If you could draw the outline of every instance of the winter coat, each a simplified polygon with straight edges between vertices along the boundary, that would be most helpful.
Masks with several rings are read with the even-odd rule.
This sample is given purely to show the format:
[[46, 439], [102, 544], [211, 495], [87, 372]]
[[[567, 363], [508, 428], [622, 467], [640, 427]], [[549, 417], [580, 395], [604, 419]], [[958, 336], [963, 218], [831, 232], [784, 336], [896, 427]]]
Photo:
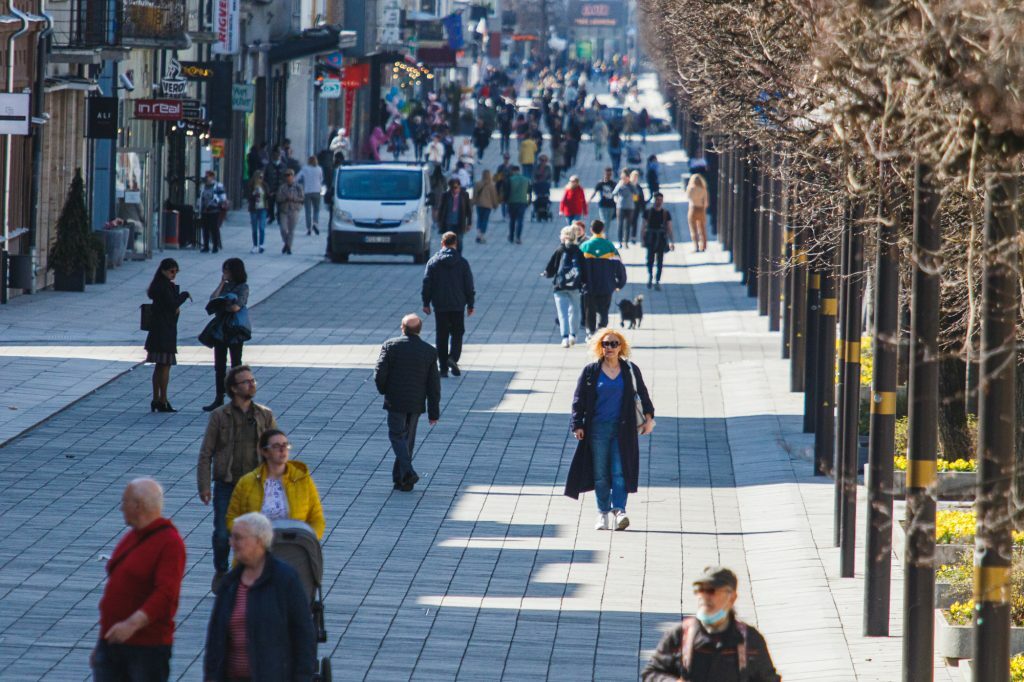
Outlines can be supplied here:
[[[316, 670], [316, 633], [312, 617], [310, 596], [306, 592], [298, 575], [290, 566], [268, 553], [262, 573], [249, 589], [246, 604], [246, 639], [252, 682], [310, 682]], [[204, 660], [204, 680], [227, 681], [230, 621], [244, 566], [238, 565], [229, 572], [218, 590], [208, 628]]]
[[437, 353], [433, 346], [421, 339], [419, 335], [406, 335], [390, 339], [383, 344], [375, 369], [374, 379], [378, 392], [385, 397], [383, 405], [385, 410], [408, 414], [421, 414], [427, 410], [429, 419], [436, 421], [439, 417], [440, 386]]
[[189, 297], [188, 292], [181, 292], [180, 287], [160, 274], [155, 280], [150, 296], [153, 303], [151, 328], [147, 335], [145, 343], [145, 350], [154, 353], [176, 353], [178, 309]]
[[[575, 499], [582, 493], [591, 491], [595, 488], [591, 442], [597, 397], [597, 381], [601, 366], [601, 361], [586, 365], [579, 377], [572, 404], [571, 430], [584, 429], [584, 438], [578, 442], [566, 481], [564, 494]], [[639, 368], [628, 361], [621, 361], [620, 366], [623, 383], [622, 403], [617, 431], [622, 467], [628, 492], [637, 493], [639, 477], [639, 437], [635, 419], [634, 394], [639, 395], [645, 415], [654, 416], [654, 408]], [[634, 389], [634, 369], [638, 382]]]
[[287, 167], [283, 159], [279, 158], [276, 163], [272, 161], [267, 164], [264, 173], [264, 178], [270, 192], [275, 193], [283, 182], [284, 173]]
[[508, 184], [508, 193], [506, 198], [507, 204], [528, 204], [529, 200], [530, 180], [520, 173], [518, 173], [509, 177]]
[[276, 193], [276, 199], [279, 212], [283, 211], [287, 213], [298, 213], [304, 204], [304, 195], [303, 188], [297, 181], [290, 184], [283, 182], [278, 189]]
[[222, 184], [218, 182], [208, 185], [205, 182], [200, 185], [195, 206], [195, 211], [200, 214], [205, 213], [218, 213], [226, 206], [227, 202], [226, 190]]
[[567, 217], [572, 216], [584, 216], [588, 215], [588, 205], [585, 191], [581, 186], [577, 185], [566, 190], [560, 204], [560, 214]]
[[[281, 478], [281, 484], [287, 498], [289, 518], [306, 523], [313, 529], [319, 540], [324, 535], [325, 523], [320, 497], [306, 464], [298, 461], [290, 460], [286, 463], [286, 469]], [[232, 528], [235, 519], [246, 513], [261, 511], [264, 499], [265, 484], [268, 477], [268, 466], [264, 463], [257, 468], [244, 475], [235, 486], [226, 514], [226, 523], [228, 530]]]
[[[468, 188], [460, 188], [459, 196], [458, 217], [455, 232], [459, 234], [465, 233], [470, 229], [472, 218], [471, 201], [469, 197]], [[439, 229], [444, 232], [449, 230], [448, 218], [453, 208], [453, 198], [452, 193], [449, 189], [442, 194], [437, 209], [437, 221]]]
[[[231, 411], [237, 409], [230, 402], [211, 411], [200, 451], [197, 467], [197, 484], [200, 495], [211, 491], [211, 468], [213, 480], [231, 483], [234, 451], [234, 423]], [[257, 439], [267, 430], [279, 428], [272, 411], [267, 406], [252, 402], [252, 414], [255, 421]], [[258, 452], [254, 449], [248, 466], [243, 463], [243, 469], [250, 470], [256, 468], [260, 461]]]
[[602, 237], [592, 237], [580, 246], [584, 256], [582, 272], [583, 288], [585, 293], [595, 295], [611, 295], [617, 290], [623, 288], [626, 282], [626, 270], [613, 244]]
[[775, 669], [763, 637], [756, 629], [746, 624], [746, 663], [744, 671], [740, 673], [736, 646], [744, 640], [733, 615], [729, 627], [720, 634], [709, 634], [695, 618], [693, 626], [698, 628], [694, 638], [692, 657], [688, 671], [684, 671], [681, 660], [683, 625], [679, 623], [664, 635], [640, 677], [645, 682], [676, 682], [681, 679], [690, 682], [782, 682]]
[[461, 311], [465, 308], [473, 309], [475, 302], [474, 282], [469, 262], [453, 248], [443, 248], [432, 257], [426, 265], [422, 288], [422, 300], [424, 308], [432, 305], [437, 312], [452, 312]]
[[500, 198], [496, 187], [493, 181], [486, 183], [482, 180], [473, 187], [473, 203], [478, 207], [494, 209], [500, 205]]

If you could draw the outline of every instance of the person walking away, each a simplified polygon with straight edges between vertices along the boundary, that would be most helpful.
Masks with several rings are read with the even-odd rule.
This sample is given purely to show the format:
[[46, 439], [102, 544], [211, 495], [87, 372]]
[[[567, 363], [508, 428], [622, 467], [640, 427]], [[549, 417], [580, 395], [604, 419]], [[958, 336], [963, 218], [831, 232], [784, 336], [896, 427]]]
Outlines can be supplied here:
[[247, 197], [248, 210], [250, 217], [253, 245], [250, 253], [264, 253], [265, 232], [267, 221], [269, 190], [263, 179], [263, 172], [258, 170], [252, 175], [248, 186]]
[[633, 214], [635, 210], [634, 189], [630, 182], [628, 171], [622, 169], [619, 181], [612, 190], [616, 206], [619, 248], [626, 248], [629, 244], [630, 230], [633, 220]]
[[312, 680], [317, 670], [316, 653], [316, 634], [309, 597], [296, 570], [270, 553], [274, 537], [272, 523], [262, 514], [255, 512], [239, 516], [231, 535], [231, 543], [237, 562], [218, 590], [207, 629], [203, 667], [203, 679], [208, 682], [225, 682], [243, 680], [251, 682], [277, 682], [287, 680]]
[[580, 247], [584, 257], [583, 264], [583, 291], [586, 298], [586, 325], [588, 332], [588, 337], [593, 335], [598, 328], [606, 327], [608, 323], [608, 313], [613, 294], [626, 284], [626, 270], [613, 243], [604, 238], [605, 225], [601, 220], [594, 220], [591, 225], [592, 237], [585, 242]]
[[533, 172], [531, 180], [531, 189], [534, 200], [542, 197], [548, 201], [552, 180], [552, 167], [548, 162], [548, 157], [544, 154], [539, 154]]
[[[230, 258], [224, 261], [221, 280], [210, 296], [210, 302], [223, 299], [220, 305], [221, 314], [231, 314], [240, 312], [247, 307], [249, 289], [244, 262], [238, 258]], [[215, 388], [216, 392], [213, 402], [203, 407], [203, 411], [210, 412], [221, 406], [224, 401], [226, 368], [229, 351], [232, 368], [242, 364], [243, 341], [225, 337], [214, 343]]]
[[504, 153], [502, 162], [495, 171], [494, 178], [494, 182], [498, 192], [502, 216], [503, 219], [507, 217], [508, 184], [508, 180], [511, 175], [511, 171], [512, 165], [509, 161], [510, 157], [508, 153]]
[[646, 178], [650, 195], [652, 196], [660, 191], [660, 165], [658, 161], [657, 156], [652, 154], [648, 157], [646, 165]]
[[576, 175], [571, 176], [563, 194], [560, 204], [560, 214], [566, 218], [566, 224], [571, 225], [574, 221], [585, 218], [588, 214], [588, 205], [585, 190], [581, 187], [579, 177]]
[[560, 244], [550, 258], [542, 275], [553, 280], [555, 306], [561, 334], [561, 346], [567, 348], [575, 345], [577, 322], [580, 317], [580, 291], [582, 287], [582, 253], [576, 243], [577, 228], [573, 224], [562, 228], [560, 235]]
[[646, 145], [647, 138], [647, 134], [650, 123], [650, 115], [646, 108], [643, 108], [637, 117], [636, 123], [642, 139], [642, 144]]
[[270, 160], [265, 170], [264, 179], [266, 183], [268, 191], [267, 204], [267, 223], [271, 224], [277, 219], [276, 202], [276, 198], [277, 192], [283, 181], [284, 177], [284, 173], [287, 169], [282, 156], [280, 148], [275, 146], [271, 154]]
[[565, 138], [561, 138], [558, 142], [553, 144], [552, 158], [553, 174], [554, 183], [558, 184], [563, 173], [568, 166], [567, 157], [567, 144]]
[[296, 184], [302, 187], [303, 195], [303, 203], [305, 211], [305, 219], [308, 237], [314, 232], [319, 236], [318, 221], [321, 205], [321, 190], [323, 183], [323, 173], [315, 156], [310, 156], [306, 163], [295, 177]]
[[500, 150], [502, 154], [508, 154], [510, 146], [510, 139], [512, 131], [514, 108], [511, 104], [503, 104], [498, 115], [498, 125], [500, 137]]
[[480, 181], [473, 187], [473, 202], [476, 212], [478, 234], [476, 238], [476, 243], [485, 243], [491, 213], [500, 203], [500, 197], [489, 170], [484, 170]]
[[284, 174], [284, 181], [278, 189], [276, 196], [278, 212], [279, 226], [283, 244], [282, 253], [291, 255], [295, 231], [298, 221], [299, 210], [304, 206], [304, 191], [302, 186], [295, 181], [295, 172], [288, 168]]
[[595, 159], [600, 162], [603, 157], [603, 151], [608, 142], [609, 130], [608, 125], [599, 114], [591, 130], [591, 136], [595, 150]]
[[687, 219], [691, 236], [696, 252], [702, 252], [706, 250], [707, 243], [706, 229], [709, 198], [706, 182], [701, 174], [695, 173], [689, 179], [686, 190], [688, 199], [688, 208]]
[[465, 326], [465, 317], [474, 315], [475, 295], [474, 283], [470, 265], [456, 250], [458, 238], [454, 232], [448, 231], [442, 237], [442, 249], [427, 262], [422, 287], [423, 312], [430, 316], [432, 308], [436, 313], [436, 345], [440, 375], [447, 378], [449, 369], [454, 376], [462, 375], [458, 363], [461, 356]]
[[147, 352], [145, 362], [153, 363], [151, 412], [177, 412], [168, 401], [168, 388], [171, 366], [176, 364], [177, 323], [181, 305], [191, 297], [188, 291], [182, 292], [174, 280], [180, 270], [178, 264], [174, 259], [165, 258], [161, 262], [147, 290], [147, 295], [152, 302], [152, 312], [150, 326], [144, 347]]
[[247, 177], [251, 179], [257, 172], [262, 172], [269, 163], [269, 157], [262, 142], [255, 142], [246, 156], [246, 163]]
[[205, 174], [203, 183], [200, 187], [196, 202], [195, 209], [200, 216], [203, 244], [201, 252], [205, 253], [211, 250], [212, 243], [212, 253], [217, 253], [222, 247], [220, 228], [220, 212], [227, 208], [227, 197], [226, 192], [222, 184], [216, 181], [215, 173], [210, 169]]
[[526, 211], [529, 203], [530, 183], [529, 179], [520, 172], [519, 166], [514, 166], [510, 169], [512, 174], [508, 181], [508, 194], [507, 202], [509, 214], [509, 230], [508, 239], [509, 243], [522, 244], [521, 238]]
[[591, 352], [596, 361], [586, 366], [580, 374], [572, 403], [571, 427], [578, 444], [568, 473], [564, 494], [576, 500], [582, 493], [594, 490], [598, 510], [595, 530], [625, 530], [630, 524], [626, 509], [629, 493], [637, 493], [639, 478], [639, 435], [650, 435], [655, 425], [653, 404], [639, 368], [630, 359], [630, 346], [624, 335], [615, 329], [603, 329], [593, 339]]
[[609, 156], [613, 170], [613, 174], [618, 174], [621, 166], [621, 158], [623, 149], [619, 128], [615, 126], [611, 131], [608, 141], [608, 148]]
[[121, 508], [124, 522], [131, 530], [121, 538], [106, 564], [107, 581], [99, 604], [100, 625], [98, 641], [90, 657], [95, 682], [163, 682], [169, 679], [176, 615], [186, 560], [185, 546], [174, 524], [163, 516], [163, 489], [154, 479], [138, 478], [128, 483], [122, 495]]
[[645, 682], [675, 682], [680, 679], [695, 682], [781, 682], [781, 678], [776, 671], [763, 636], [757, 629], [738, 619], [735, 608], [738, 595], [738, 580], [734, 572], [722, 566], [707, 566], [693, 584], [697, 607], [695, 615], [686, 618], [666, 632], [642, 673], [640, 678]]
[[519, 164], [523, 170], [523, 174], [530, 180], [533, 174], [533, 170], [538, 150], [538, 146], [536, 142], [529, 133], [521, 139], [519, 146]]
[[597, 199], [600, 218], [604, 224], [610, 226], [616, 215], [616, 202], [614, 192], [616, 184], [613, 178], [613, 170], [609, 167], [605, 167], [604, 172], [603, 179], [597, 183], [591, 196], [590, 201]]
[[421, 339], [422, 321], [416, 314], [408, 314], [401, 320], [401, 336], [390, 339], [383, 344], [376, 365], [374, 379], [378, 392], [385, 397], [383, 406], [387, 413], [388, 432], [394, 453], [393, 478], [394, 490], [410, 492], [419, 478], [412, 465], [417, 424], [423, 412], [427, 411], [430, 427], [439, 421], [440, 387], [437, 350]]
[[279, 428], [271, 408], [255, 402], [257, 383], [251, 368], [243, 364], [232, 368], [226, 375], [225, 382], [229, 402], [211, 412], [199, 453], [197, 468], [198, 495], [204, 505], [209, 505], [212, 499], [214, 528], [212, 536], [213, 560], [215, 573], [211, 590], [215, 592], [228, 570], [229, 534], [226, 521], [227, 510], [237, 482], [248, 472], [259, 465], [258, 442], [264, 432]]
[[438, 209], [438, 223], [439, 229], [445, 232], [451, 232], [457, 235], [456, 250], [461, 253], [463, 235], [471, 229], [472, 219], [472, 207], [468, 192], [463, 190], [462, 184], [458, 179], [453, 177], [448, 182], [449, 189], [441, 197]]
[[259, 465], [241, 477], [235, 487], [225, 517], [228, 532], [232, 531], [236, 519], [251, 512], [259, 512], [272, 521], [289, 519], [305, 523], [314, 531], [318, 540], [322, 540], [325, 529], [325, 521], [320, 496], [306, 464], [290, 459], [291, 445], [283, 432], [276, 429], [268, 429], [261, 434], [257, 444], [260, 455]]
[[429, 139], [429, 129], [421, 115], [417, 115], [412, 118], [411, 125], [411, 136], [413, 141], [414, 151], [414, 159], [418, 162], [423, 161], [424, 157], [424, 151]]
[[654, 205], [645, 213], [643, 227], [641, 234], [641, 240], [646, 249], [646, 259], [648, 275], [647, 288], [650, 289], [653, 285], [656, 290], [660, 290], [660, 281], [662, 273], [664, 254], [669, 251], [674, 250], [674, 239], [671, 213], [663, 206], [664, 198], [661, 192], [654, 195]]
[[491, 137], [491, 130], [487, 128], [483, 119], [479, 117], [475, 123], [475, 127], [472, 134], [473, 138], [473, 144], [476, 150], [475, 158], [481, 160], [484, 158], [484, 154], [486, 149], [489, 145]]
[[632, 170], [629, 177], [630, 184], [633, 194], [634, 209], [627, 237], [627, 245], [636, 238], [639, 221], [644, 214], [648, 200], [640, 181], [640, 173], [636, 170]]

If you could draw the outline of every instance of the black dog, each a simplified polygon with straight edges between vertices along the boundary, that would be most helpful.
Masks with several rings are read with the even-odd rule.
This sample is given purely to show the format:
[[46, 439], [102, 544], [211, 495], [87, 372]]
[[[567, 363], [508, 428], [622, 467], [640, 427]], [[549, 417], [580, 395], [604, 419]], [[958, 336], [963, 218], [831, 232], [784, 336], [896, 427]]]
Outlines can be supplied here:
[[643, 318], [643, 307], [642, 309], [643, 296], [640, 295], [631, 301], [627, 299], [623, 299], [618, 303], [621, 319], [620, 326], [624, 326], [627, 321], [629, 322], [629, 329], [639, 328]]

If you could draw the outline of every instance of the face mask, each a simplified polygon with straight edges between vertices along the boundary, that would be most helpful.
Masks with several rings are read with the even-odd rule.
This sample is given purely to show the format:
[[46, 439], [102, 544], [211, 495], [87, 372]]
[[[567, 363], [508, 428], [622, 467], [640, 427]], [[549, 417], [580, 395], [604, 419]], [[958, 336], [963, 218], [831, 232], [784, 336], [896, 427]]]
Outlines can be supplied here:
[[706, 627], [712, 626], [718, 623], [728, 615], [728, 611], [725, 609], [720, 609], [719, 611], [711, 614], [706, 614], [699, 611], [696, 615], [697, 619]]

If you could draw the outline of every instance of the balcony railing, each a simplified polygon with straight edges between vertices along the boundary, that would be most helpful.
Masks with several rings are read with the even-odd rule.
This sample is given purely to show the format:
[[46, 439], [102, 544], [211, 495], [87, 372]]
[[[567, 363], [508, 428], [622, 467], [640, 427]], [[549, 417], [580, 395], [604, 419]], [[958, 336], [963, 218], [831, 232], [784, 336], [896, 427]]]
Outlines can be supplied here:
[[123, 21], [121, 25], [122, 43], [128, 46], [157, 46], [174, 44], [185, 38], [188, 28], [188, 10], [186, 0], [124, 0], [120, 2]]
[[121, 3], [108, 0], [70, 0], [66, 3], [55, 4], [47, 9], [54, 20], [53, 45], [59, 48], [92, 48], [110, 46], [117, 46], [121, 44], [121, 20], [120, 11]]

